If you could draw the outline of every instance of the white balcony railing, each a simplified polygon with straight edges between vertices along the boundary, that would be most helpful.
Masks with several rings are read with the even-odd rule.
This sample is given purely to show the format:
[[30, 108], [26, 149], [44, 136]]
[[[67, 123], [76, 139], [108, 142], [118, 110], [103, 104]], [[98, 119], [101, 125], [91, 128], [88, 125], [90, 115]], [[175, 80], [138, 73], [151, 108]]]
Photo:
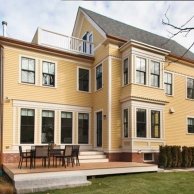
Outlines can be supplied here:
[[32, 42], [37, 43], [40, 45], [41, 45], [58, 49], [63, 50], [70, 52], [91, 56], [93, 56], [93, 48], [94, 46], [92, 42], [89, 42], [78, 38], [66, 36], [66, 35], [61, 34], [38, 28], [38, 29], [34, 37]]

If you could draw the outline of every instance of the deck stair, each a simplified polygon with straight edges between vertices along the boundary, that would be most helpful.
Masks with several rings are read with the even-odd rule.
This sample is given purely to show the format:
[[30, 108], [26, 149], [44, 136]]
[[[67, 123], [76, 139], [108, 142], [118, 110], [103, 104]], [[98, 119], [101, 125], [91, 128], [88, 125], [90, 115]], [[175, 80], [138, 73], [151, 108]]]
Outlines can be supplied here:
[[90, 150], [92, 151], [80, 151], [79, 157], [80, 163], [92, 163], [105, 162], [109, 162], [109, 160], [108, 159], [104, 153], [105, 152], [100, 151], [96, 151]]

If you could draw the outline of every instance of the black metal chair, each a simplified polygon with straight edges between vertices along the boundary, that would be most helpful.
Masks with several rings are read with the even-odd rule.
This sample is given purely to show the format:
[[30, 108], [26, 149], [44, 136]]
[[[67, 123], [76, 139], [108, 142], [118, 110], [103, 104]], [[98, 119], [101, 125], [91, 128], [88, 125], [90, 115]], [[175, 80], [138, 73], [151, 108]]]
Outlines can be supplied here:
[[35, 150], [33, 158], [34, 162], [34, 169], [36, 166], [36, 159], [42, 159], [42, 166], [46, 167], [46, 160], [48, 160], [48, 167], [50, 167], [50, 161], [49, 150], [48, 146], [35, 146]]
[[62, 151], [60, 145], [53, 145], [53, 146], [49, 148], [50, 157], [53, 159], [53, 165], [54, 167], [55, 157], [59, 156], [59, 157], [62, 155]]
[[24, 159], [26, 163], [26, 167], [27, 167], [28, 159], [30, 160], [30, 168], [31, 166], [31, 152], [26, 152], [28, 151], [24, 152], [22, 150], [22, 146], [19, 146], [19, 151], [20, 157], [18, 167], [19, 168], [20, 168], [21, 170], [23, 161]]
[[80, 145], [73, 145], [73, 149], [72, 153], [73, 161], [76, 166], [80, 166], [79, 157], [79, 153]]
[[60, 159], [60, 163], [62, 160], [62, 166], [65, 166], [66, 169], [66, 160], [67, 162], [67, 167], [71, 161], [72, 165], [72, 168], [74, 164], [72, 155], [73, 147], [72, 145], [66, 145], [64, 151], [63, 149], [63, 153], [61, 155], [55, 156], [55, 164], [57, 168], [57, 159]]

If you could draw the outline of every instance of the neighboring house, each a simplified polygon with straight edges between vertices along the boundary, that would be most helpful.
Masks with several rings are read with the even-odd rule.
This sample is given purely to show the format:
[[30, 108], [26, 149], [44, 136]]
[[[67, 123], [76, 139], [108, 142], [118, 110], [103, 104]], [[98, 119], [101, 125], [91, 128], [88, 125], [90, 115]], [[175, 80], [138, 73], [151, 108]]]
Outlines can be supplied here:
[[31, 44], [26, 42], [6, 37], [0, 36], [1, 56], [1, 151], [2, 162], [15, 162], [18, 158], [18, 144], [27, 149], [32, 145], [39, 145], [51, 142], [62, 145], [71, 144], [80, 144], [82, 150], [100, 150], [105, 152], [110, 161], [120, 160], [141, 162], [146, 161], [156, 161], [160, 145], [169, 145], [194, 146], [194, 54], [189, 51], [182, 57], [186, 49], [174, 41], [111, 19], [83, 8], [79, 8], [72, 35], [74, 37], [69, 37], [38, 28]]

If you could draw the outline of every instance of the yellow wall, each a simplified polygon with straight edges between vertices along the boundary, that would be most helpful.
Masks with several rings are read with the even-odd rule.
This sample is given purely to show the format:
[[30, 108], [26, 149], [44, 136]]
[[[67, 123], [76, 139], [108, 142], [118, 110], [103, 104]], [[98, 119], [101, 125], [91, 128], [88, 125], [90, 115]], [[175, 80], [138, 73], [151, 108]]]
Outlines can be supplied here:
[[[169, 102], [170, 103], [166, 105], [165, 110], [165, 134], [166, 142], [169, 146], [170, 145], [194, 146], [194, 134], [187, 134], [187, 116], [194, 116], [194, 101], [192, 100], [187, 100], [186, 97], [186, 80], [187, 80], [186, 76], [185, 76], [174, 74], [174, 96], [170, 97], [167, 97]], [[170, 108], [174, 108], [175, 112], [172, 114], [168, 113]], [[183, 67], [182, 72], [184, 72], [187, 68], [186, 66], [185, 69]]]
[[115, 59], [112, 58], [112, 81], [111, 79], [112, 85], [112, 94], [111, 99], [112, 97], [111, 106], [112, 116], [111, 121], [112, 125], [111, 126], [111, 133], [112, 149], [116, 149], [121, 148], [121, 138], [122, 140], [121, 131], [121, 106], [120, 102], [121, 86], [121, 60]]
[[[89, 67], [90, 69], [91, 64], [87, 64], [83, 65], [78, 62], [71, 62], [64, 59], [54, 58], [44, 55], [37, 53], [33, 53], [7, 48], [5, 48], [5, 59], [4, 61], [5, 65], [4, 72], [5, 76], [4, 83], [4, 95], [12, 99], [18, 99], [23, 100], [44, 102], [53, 103], [64, 104], [77, 105], [82, 106], [91, 107], [91, 94], [86, 92], [81, 92], [77, 91], [77, 67]], [[20, 71], [19, 66], [19, 62], [20, 56], [28, 56], [32, 58], [37, 58], [37, 78], [40, 78], [39, 72], [40, 73], [41, 60], [53, 61], [57, 63], [57, 72], [56, 74], [57, 78], [56, 82], [57, 88], [50, 87], [38, 86], [27, 84], [19, 83], [19, 75]]]

